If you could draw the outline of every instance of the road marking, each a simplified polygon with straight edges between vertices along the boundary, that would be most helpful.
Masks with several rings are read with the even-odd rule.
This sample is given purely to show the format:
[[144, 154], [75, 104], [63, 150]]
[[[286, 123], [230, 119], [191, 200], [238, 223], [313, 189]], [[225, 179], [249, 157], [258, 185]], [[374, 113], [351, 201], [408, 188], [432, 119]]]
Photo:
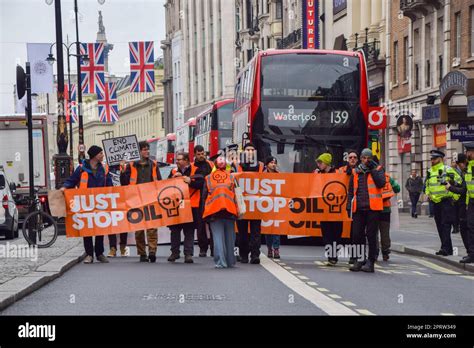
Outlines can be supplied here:
[[322, 266], [323, 266], [326, 264], [322, 261], [314, 261], [315, 264]]
[[292, 270], [293, 268], [289, 266], [284, 266], [284, 268], [288, 270]]
[[474, 276], [461, 276], [461, 278], [469, 279], [470, 280], [474, 280]]
[[301, 273], [295, 270], [294, 270], [289, 271], [293, 274], [298, 275]]
[[358, 315], [358, 313], [325, 295], [308, 285], [297, 277], [270, 260], [265, 255], [261, 255], [261, 265], [276, 278], [289, 288], [316, 306], [329, 315]]
[[375, 315], [375, 314], [369, 311], [370, 310], [362, 309], [357, 309], [355, 310], [361, 314], [366, 315]]
[[378, 272], [381, 272], [387, 274], [391, 274], [391, 271], [379, 269]]
[[329, 292], [329, 290], [325, 288], [319, 287], [316, 289], [322, 292]]
[[282, 262], [276, 261], [280, 264], [278, 265], [285, 266], [286, 266], [286, 264]]
[[440, 315], [445, 316], [455, 316], [455, 314], [453, 313], [440, 313]]
[[340, 296], [336, 294], [328, 294], [328, 296], [334, 299], [341, 299], [341, 296]]
[[307, 282], [308, 285], [314, 286], [318, 286], [318, 283], [310, 281], [311, 282]]
[[411, 272], [416, 274], [425, 276], [429, 277], [431, 276], [427, 274], [419, 271], [413, 271]]
[[347, 306], [354, 306], [354, 307], [357, 305], [349, 301], [341, 301], [341, 303]]
[[300, 279], [304, 280], [308, 280], [309, 278], [305, 276], [301, 275], [296, 276]]
[[450, 270], [450, 269], [443, 267], [429, 261], [422, 259], [417, 259], [413, 258], [412, 260], [427, 267], [432, 269], [446, 274], [457, 275], [461, 275], [462, 273]]

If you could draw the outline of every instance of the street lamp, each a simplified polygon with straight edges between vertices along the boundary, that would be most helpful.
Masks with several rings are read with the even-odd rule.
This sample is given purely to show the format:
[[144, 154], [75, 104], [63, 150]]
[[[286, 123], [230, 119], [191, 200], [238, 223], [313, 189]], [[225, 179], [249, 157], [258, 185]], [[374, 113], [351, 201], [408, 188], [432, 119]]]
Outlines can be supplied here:
[[[72, 56], [77, 57], [86, 63], [89, 61], [88, 55], [74, 54], [70, 52], [71, 47], [76, 44], [76, 52], [78, 53], [81, 51], [78, 47], [76, 41], [68, 45], [63, 42], [63, 46], [66, 50], [67, 55], [68, 83], [68, 94], [69, 100], [71, 97], [71, 91], [70, 68], [70, 57]], [[70, 156], [73, 157], [73, 131], [72, 118], [70, 114], [69, 124], [70, 130], [70, 137], [69, 141], [70, 149]], [[52, 53], [52, 49], [57, 43], [53, 43], [50, 47], [50, 52], [46, 60], [52, 66], [56, 60]], [[77, 89], [82, 87], [78, 84]]]

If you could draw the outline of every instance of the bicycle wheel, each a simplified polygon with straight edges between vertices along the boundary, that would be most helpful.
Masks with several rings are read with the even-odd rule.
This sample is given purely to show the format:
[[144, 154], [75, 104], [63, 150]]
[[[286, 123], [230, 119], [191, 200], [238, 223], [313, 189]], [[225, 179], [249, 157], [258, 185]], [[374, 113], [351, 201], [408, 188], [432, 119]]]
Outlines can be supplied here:
[[42, 211], [36, 211], [29, 214], [25, 219], [23, 223], [23, 227], [22, 231], [25, 239], [30, 245], [36, 245], [40, 248], [46, 248], [52, 245], [56, 241], [57, 237], [57, 224], [53, 217]]

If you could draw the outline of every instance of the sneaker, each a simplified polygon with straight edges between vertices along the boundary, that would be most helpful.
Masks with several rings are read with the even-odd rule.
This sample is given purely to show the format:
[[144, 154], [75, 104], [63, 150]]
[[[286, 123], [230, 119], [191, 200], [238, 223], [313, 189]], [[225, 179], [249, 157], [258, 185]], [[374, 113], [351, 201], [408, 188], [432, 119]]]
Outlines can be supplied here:
[[179, 256], [181, 255], [174, 253], [172, 253], [168, 259], [168, 262], [174, 262], [181, 257]]
[[383, 261], [388, 261], [389, 259], [390, 258], [388, 254], [384, 254], [383, 257]]
[[109, 261], [103, 254], [98, 256], [95, 258], [101, 263], [109, 263]]
[[349, 268], [349, 270], [355, 272], [359, 272], [361, 269], [363, 265], [363, 263], [358, 261], [355, 261], [353, 265]]
[[129, 248], [127, 247], [121, 247], [120, 250], [121, 257], [126, 257], [130, 255]]
[[107, 256], [108, 257], [112, 257], [110, 258], [116, 257], [117, 251], [118, 250], [114, 247], [111, 247], [109, 252]]
[[337, 258], [328, 258], [328, 262], [327, 265], [330, 266], [335, 266], [337, 264], [338, 260]]
[[148, 259], [147, 255], [140, 255], [140, 262], [149, 262], [149, 259]]
[[149, 258], [149, 262], [154, 263], [156, 262], [156, 255], [152, 253], [150, 253]]
[[185, 255], [185, 261], [183, 262], [188, 263], [192, 263], [194, 262], [192, 256], [190, 255]]
[[207, 257], [207, 251], [201, 250], [200, 249], [199, 256], [200, 257]]
[[273, 258], [276, 259], [280, 259], [279, 249], [277, 248], [273, 250]]
[[93, 262], [93, 257], [88, 255], [87, 255], [84, 260], [83, 263], [86, 264], [92, 264]]
[[252, 258], [250, 262], [252, 264], [260, 264], [260, 258], [258, 257], [254, 257], [256, 258]]
[[273, 258], [273, 249], [269, 248], [268, 249], [267, 257], [269, 258]]

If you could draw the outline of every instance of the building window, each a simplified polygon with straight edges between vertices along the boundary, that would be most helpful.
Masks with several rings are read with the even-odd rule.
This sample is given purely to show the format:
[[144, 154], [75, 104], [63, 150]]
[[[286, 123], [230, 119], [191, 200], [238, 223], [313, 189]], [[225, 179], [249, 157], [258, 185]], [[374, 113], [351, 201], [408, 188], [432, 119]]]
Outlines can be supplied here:
[[417, 64], [415, 64], [415, 90], [419, 90], [419, 65]]
[[474, 56], [474, 6], [471, 6], [470, 9], [470, 50], [471, 56]]
[[275, 18], [281, 20], [282, 18], [282, 0], [277, 0], [276, 3], [275, 10], [276, 8]]
[[430, 87], [431, 85], [431, 71], [430, 60], [427, 60], [426, 63], [426, 87]]
[[404, 81], [406, 81], [408, 80], [408, 76], [409, 58], [409, 54], [408, 37], [404, 37], [404, 77]]
[[253, 11], [252, 2], [251, 0], [247, 0], [246, 3], [246, 28], [249, 29], [253, 27]]
[[392, 63], [393, 69], [393, 80], [394, 84], [397, 84], [398, 82], [398, 41], [395, 41], [393, 47], [393, 65]]
[[438, 79], [440, 84], [443, 78], [443, 55], [439, 55], [438, 60], [438, 66], [439, 74]]
[[461, 56], [461, 13], [459, 12], [455, 14], [455, 32], [456, 36], [455, 45], [455, 57], [460, 58]]

